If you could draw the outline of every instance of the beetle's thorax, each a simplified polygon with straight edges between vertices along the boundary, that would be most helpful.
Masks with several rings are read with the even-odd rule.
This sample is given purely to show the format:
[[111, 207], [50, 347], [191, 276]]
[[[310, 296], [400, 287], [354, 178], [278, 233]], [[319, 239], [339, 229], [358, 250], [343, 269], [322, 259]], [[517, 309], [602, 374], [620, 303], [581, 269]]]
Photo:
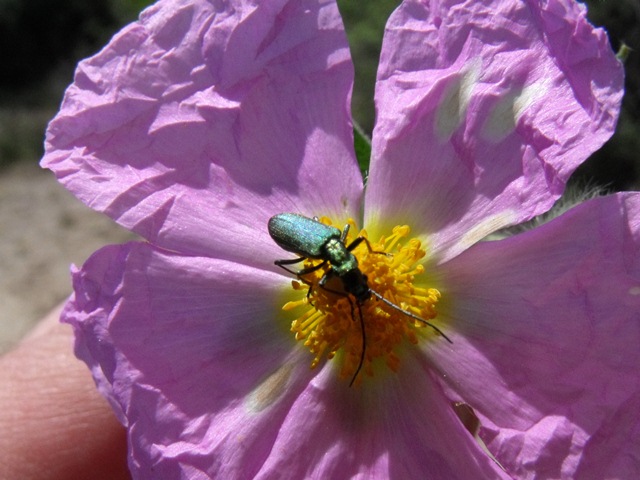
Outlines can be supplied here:
[[333, 274], [341, 279], [346, 292], [354, 296], [358, 302], [363, 302], [371, 296], [366, 277], [359, 268], [357, 258], [348, 250], [340, 239], [330, 239], [325, 246], [325, 258], [329, 260]]
[[356, 258], [352, 253], [348, 251], [341, 239], [333, 238], [328, 240], [324, 247], [325, 258], [328, 260], [335, 275], [342, 278], [346, 273], [358, 268], [358, 262]]

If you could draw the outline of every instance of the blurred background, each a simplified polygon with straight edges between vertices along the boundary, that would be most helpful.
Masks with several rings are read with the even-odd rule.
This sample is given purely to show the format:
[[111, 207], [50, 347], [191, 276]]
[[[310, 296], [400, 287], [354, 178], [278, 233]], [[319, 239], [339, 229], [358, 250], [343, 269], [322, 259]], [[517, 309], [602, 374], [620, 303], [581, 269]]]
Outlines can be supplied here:
[[[44, 314], [70, 293], [69, 264], [80, 264], [101, 245], [125, 241], [132, 237], [104, 216], [90, 211], [58, 185], [51, 173], [39, 169], [38, 163], [43, 153], [43, 141], [46, 124], [55, 114], [78, 61], [98, 51], [120, 27], [136, 19], [139, 12], [152, 1], [133, 0], [0, 0], [0, 352], [7, 350]], [[600, 186], [609, 191], [638, 190], [640, 182], [640, 2], [636, 0], [587, 0], [590, 22], [606, 28], [616, 52], [623, 43], [632, 49], [626, 63], [626, 94], [616, 135], [574, 174], [573, 182]], [[369, 134], [374, 122], [373, 90], [382, 33], [387, 18], [400, 0], [339, 0], [339, 5], [343, 14], [356, 68], [356, 81], [353, 99], [354, 117]]]

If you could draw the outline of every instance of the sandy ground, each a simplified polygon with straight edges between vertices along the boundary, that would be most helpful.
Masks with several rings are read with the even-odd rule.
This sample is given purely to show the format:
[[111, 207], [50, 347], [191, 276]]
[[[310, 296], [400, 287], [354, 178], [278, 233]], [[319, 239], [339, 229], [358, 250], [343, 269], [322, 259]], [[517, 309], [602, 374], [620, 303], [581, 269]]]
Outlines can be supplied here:
[[93, 212], [65, 190], [55, 179], [52, 173], [41, 169], [35, 161], [25, 161], [0, 171], [0, 353], [10, 348], [46, 313], [71, 293], [69, 268], [72, 263], [80, 265], [98, 248], [108, 243], [121, 243], [133, 237], [104, 215]]

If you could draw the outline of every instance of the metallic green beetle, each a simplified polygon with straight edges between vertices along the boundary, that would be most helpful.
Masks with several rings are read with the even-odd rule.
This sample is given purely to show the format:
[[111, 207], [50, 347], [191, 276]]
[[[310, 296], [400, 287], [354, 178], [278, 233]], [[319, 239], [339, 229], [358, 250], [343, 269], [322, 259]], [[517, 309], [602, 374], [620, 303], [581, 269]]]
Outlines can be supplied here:
[[[379, 300], [396, 310], [413, 319], [429, 326], [451, 343], [450, 339], [436, 326], [386, 299], [380, 294], [369, 287], [367, 277], [359, 268], [357, 258], [350, 252], [364, 241], [371, 254], [391, 255], [385, 252], [373, 251], [366, 237], [359, 236], [348, 245], [344, 244], [350, 229], [348, 223], [342, 231], [336, 228], [319, 222], [317, 218], [310, 218], [294, 213], [282, 213], [269, 218], [268, 231], [273, 240], [284, 250], [297, 254], [300, 258], [277, 260], [274, 263], [290, 273], [295, 274], [302, 282], [309, 283], [302, 277], [329, 265], [328, 269], [318, 282], [318, 286], [330, 292], [346, 297], [350, 303], [352, 319], [354, 308], [350, 295], [355, 298], [362, 332], [362, 345], [360, 361], [350, 385], [354, 382], [364, 363], [366, 344], [364, 320], [360, 306], [373, 295]], [[323, 260], [320, 264], [295, 271], [286, 266], [302, 262], [307, 259]], [[334, 277], [341, 280], [343, 291], [335, 290], [326, 286], [327, 282]], [[311, 293], [311, 288], [307, 295]]]

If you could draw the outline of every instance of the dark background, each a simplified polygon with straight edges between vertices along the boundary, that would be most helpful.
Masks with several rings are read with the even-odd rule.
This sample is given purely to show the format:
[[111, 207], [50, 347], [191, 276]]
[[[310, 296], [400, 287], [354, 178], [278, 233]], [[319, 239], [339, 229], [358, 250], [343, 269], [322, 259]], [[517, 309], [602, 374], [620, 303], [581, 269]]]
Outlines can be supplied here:
[[[100, 49], [121, 26], [135, 19], [142, 8], [151, 2], [146, 0], [0, 0], [0, 154], [0, 176], [7, 166], [18, 161], [37, 162], [41, 156], [43, 136], [47, 121], [55, 114], [65, 88], [71, 81], [76, 62]], [[617, 133], [607, 145], [576, 172], [575, 177], [604, 187], [611, 191], [638, 189], [640, 173], [640, 97], [640, 2], [636, 0], [591, 0], [587, 2], [592, 23], [607, 28], [615, 51], [624, 43], [633, 49], [626, 63], [627, 75], [627, 90]], [[367, 132], [371, 131], [374, 119], [373, 88], [382, 32], [387, 17], [399, 2], [395, 0], [340, 0], [339, 4], [345, 18], [356, 69], [356, 81], [353, 104], [355, 118]]]

